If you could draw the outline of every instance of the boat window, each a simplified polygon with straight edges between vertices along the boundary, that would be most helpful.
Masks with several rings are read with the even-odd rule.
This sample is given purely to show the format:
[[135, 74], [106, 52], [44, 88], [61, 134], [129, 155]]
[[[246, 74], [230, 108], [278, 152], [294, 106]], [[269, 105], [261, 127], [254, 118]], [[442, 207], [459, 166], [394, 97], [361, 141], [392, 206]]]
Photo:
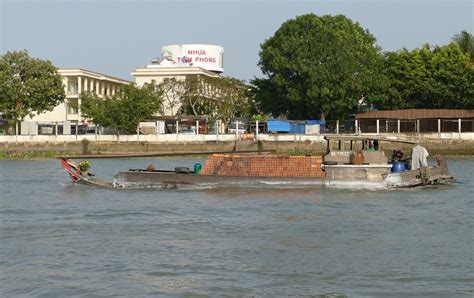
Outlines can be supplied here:
[[351, 146], [351, 150], [354, 151], [358, 151], [362, 148], [361, 143], [361, 142], [357, 140], [354, 140], [350, 143], [352, 143]]
[[380, 141], [376, 140], [362, 139], [351, 139], [331, 139], [327, 141], [327, 147], [328, 151], [359, 151], [363, 150], [368, 151], [376, 151], [380, 150]]
[[375, 151], [378, 151], [379, 149], [379, 141], [378, 140], [374, 140], [373, 143], [374, 147], [373, 147]]
[[364, 140], [364, 146], [363, 150], [368, 151], [377, 151], [379, 146], [378, 145], [378, 140]]

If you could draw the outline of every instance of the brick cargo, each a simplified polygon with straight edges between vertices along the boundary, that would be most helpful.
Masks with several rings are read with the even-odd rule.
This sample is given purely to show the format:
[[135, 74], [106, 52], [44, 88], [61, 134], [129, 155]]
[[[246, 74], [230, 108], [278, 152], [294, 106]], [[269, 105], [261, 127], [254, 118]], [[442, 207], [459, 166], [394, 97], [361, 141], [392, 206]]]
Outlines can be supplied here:
[[307, 177], [322, 178], [326, 176], [321, 167], [322, 163], [322, 157], [318, 156], [295, 156], [273, 155], [233, 155], [215, 154], [209, 157], [199, 174], [205, 176], [210, 176], [214, 175], [221, 176], [267, 177]]

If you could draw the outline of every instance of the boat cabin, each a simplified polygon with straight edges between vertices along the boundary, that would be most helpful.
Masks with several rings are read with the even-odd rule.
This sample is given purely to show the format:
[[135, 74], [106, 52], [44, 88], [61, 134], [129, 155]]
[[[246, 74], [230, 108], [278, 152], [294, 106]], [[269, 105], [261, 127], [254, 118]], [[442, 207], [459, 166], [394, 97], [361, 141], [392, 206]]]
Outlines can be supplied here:
[[324, 156], [324, 163], [336, 165], [337, 164], [387, 164], [388, 160], [381, 146], [381, 141], [398, 142], [414, 144], [416, 143], [412, 141], [365, 136], [342, 136], [326, 136], [325, 138], [327, 142], [327, 152]]

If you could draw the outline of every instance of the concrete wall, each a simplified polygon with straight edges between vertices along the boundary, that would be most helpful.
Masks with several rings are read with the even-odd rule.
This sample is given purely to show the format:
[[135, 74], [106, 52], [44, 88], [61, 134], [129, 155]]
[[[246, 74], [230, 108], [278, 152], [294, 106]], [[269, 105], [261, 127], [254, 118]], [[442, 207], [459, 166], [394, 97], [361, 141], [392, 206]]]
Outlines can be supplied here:
[[223, 140], [215, 141], [170, 141], [152, 142], [96, 141], [82, 141], [80, 140], [72, 142], [18, 142], [0, 143], [0, 152], [4, 152], [9, 155], [18, 155], [31, 154], [31, 155], [49, 152], [57, 156], [92, 155], [127, 154], [174, 153], [224, 152], [237, 151], [260, 150], [295, 151], [301, 152], [308, 151], [324, 153], [326, 146], [323, 142], [258, 142], [250, 140], [234, 141], [227, 141]]
[[[323, 154], [326, 150], [326, 143], [322, 136], [288, 135], [259, 135], [259, 141], [253, 140], [239, 140], [241, 136], [231, 135], [183, 135], [168, 134], [164, 135], [117, 136], [111, 135], [104, 136], [86, 135], [72, 136], [63, 135], [55, 136], [40, 135], [36, 136], [0, 136], [0, 151], [9, 154], [18, 154], [36, 152], [46, 152], [50, 151], [57, 155], [106, 154], [122, 154], [200, 152], [212, 152], [242, 150], [274, 150], [282, 152], [289, 151], [305, 152], [310, 151], [316, 154]], [[459, 139], [437, 138], [419, 138], [420, 143], [426, 147], [431, 154], [474, 155], [474, 138]], [[403, 149], [407, 154], [412, 146], [406, 144], [381, 142], [381, 147], [385, 150], [387, 157], [391, 156], [391, 151], [395, 149]]]

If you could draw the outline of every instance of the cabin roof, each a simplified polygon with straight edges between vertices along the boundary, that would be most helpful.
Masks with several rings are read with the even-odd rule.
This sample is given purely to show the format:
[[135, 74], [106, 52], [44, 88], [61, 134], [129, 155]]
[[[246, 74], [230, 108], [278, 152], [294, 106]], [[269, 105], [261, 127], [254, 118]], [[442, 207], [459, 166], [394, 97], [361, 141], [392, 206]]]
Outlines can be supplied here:
[[419, 143], [415, 141], [394, 136], [383, 137], [373, 136], [369, 136], [349, 135], [326, 135], [324, 138], [329, 141], [329, 140], [333, 140], [338, 141], [338, 140], [345, 141], [356, 141], [371, 140], [371, 141], [375, 140], [389, 142], [402, 143], [411, 144], [415, 144]]

